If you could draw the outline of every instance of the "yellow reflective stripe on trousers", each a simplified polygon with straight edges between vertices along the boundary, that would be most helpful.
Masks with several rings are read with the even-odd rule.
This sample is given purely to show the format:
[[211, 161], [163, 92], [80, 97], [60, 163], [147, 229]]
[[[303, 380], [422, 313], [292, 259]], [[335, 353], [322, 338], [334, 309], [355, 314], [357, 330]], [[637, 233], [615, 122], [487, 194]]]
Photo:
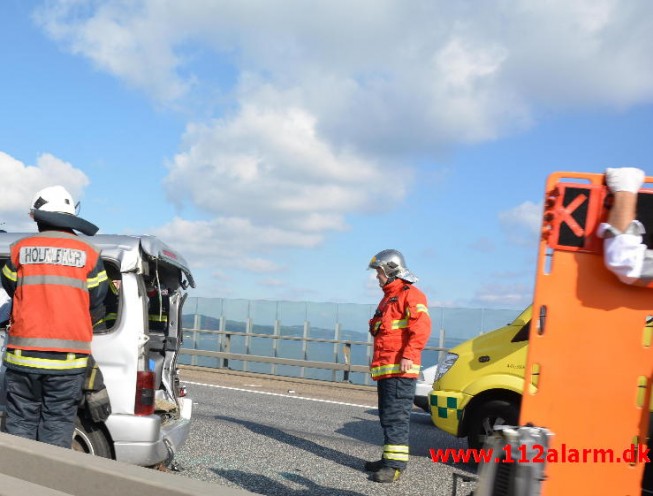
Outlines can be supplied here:
[[5, 355], [5, 362], [24, 367], [54, 370], [71, 370], [75, 369], [86, 368], [88, 363], [88, 356], [76, 358], [75, 353], [68, 353], [66, 359], [62, 360], [27, 357], [22, 356], [21, 350], [8, 350]]
[[408, 453], [409, 451], [409, 446], [407, 445], [385, 445], [383, 446], [384, 452], [395, 452]]
[[[385, 375], [392, 374], [397, 374], [401, 373], [401, 364], [390, 364], [392, 365], [387, 365], [375, 367], [372, 367], [370, 371], [371, 375], [373, 378]], [[414, 364], [409, 371], [405, 372], [412, 374], [419, 374], [420, 369], [420, 365], [416, 365]]]
[[9, 268], [6, 264], [3, 268], [2, 272], [5, 277], [10, 280], [14, 282], [18, 281], [17, 280], [17, 273]]
[[164, 316], [154, 315], [149, 315], [149, 321], [160, 322], [167, 322], [168, 320], [167, 316], [163, 315]]
[[86, 381], [88, 389], [94, 389], [95, 385], [94, 383], [97, 373], [98, 367], [97, 369], [97, 365], [95, 368], [94, 366], [91, 372], [90, 377], [88, 377]]
[[406, 463], [409, 459], [409, 446], [405, 445], [384, 445], [383, 459], [384, 458], [389, 460], [406, 461]]

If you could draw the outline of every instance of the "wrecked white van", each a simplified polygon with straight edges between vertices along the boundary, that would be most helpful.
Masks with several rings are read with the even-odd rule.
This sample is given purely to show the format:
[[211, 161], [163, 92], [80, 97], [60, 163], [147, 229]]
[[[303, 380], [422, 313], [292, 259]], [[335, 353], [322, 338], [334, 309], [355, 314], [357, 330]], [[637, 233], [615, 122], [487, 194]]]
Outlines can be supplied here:
[[[93, 337], [92, 352], [101, 369], [110, 399], [112, 413], [105, 422], [93, 423], [81, 409], [76, 421], [73, 448], [87, 453], [141, 466], [163, 466], [171, 463], [176, 451], [186, 440], [189, 435], [192, 403], [180, 385], [177, 367], [177, 358], [183, 335], [181, 325], [182, 306], [187, 295], [186, 289], [195, 285], [187, 263], [180, 254], [153, 236], [95, 235], [88, 240], [100, 250], [107, 274], [115, 289], [116, 306], [107, 317], [107, 328]], [[11, 244], [28, 234], [0, 233], [0, 268], [9, 257]], [[4, 391], [0, 389], [0, 416], [4, 414]], [[1, 330], [0, 339], [4, 351], [5, 331]], [[4, 382], [0, 376], [0, 388]]]

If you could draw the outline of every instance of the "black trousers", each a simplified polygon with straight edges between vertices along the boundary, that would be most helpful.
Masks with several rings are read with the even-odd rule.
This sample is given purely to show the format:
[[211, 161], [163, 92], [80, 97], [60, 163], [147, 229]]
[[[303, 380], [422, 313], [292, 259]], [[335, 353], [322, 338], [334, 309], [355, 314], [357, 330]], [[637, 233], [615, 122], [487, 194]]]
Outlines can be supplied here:
[[6, 403], [6, 428], [8, 433], [18, 436], [58, 446], [71, 448], [75, 420], [82, 393], [82, 386], [86, 374], [80, 373], [62, 375], [38, 373], [28, 373], [7, 368], [5, 375]]
[[409, 437], [410, 415], [413, 405], [416, 387], [416, 379], [395, 377], [391, 377], [377, 381], [378, 404], [379, 416], [384, 436], [384, 449], [382, 458], [386, 466], [403, 470], [407, 465], [409, 454]]

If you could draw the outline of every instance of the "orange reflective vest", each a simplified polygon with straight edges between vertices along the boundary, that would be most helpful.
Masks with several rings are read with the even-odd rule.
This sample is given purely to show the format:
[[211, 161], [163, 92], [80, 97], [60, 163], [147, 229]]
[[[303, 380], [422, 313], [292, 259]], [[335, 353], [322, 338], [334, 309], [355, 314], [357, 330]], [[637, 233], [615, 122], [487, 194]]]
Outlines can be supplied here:
[[[419, 374], [421, 361], [421, 353], [429, 338], [431, 330], [431, 325], [426, 296], [417, 288], [399, 278], [383, 286], [384, 296], [378, 306], [374, 316], [370, 321], [370, 332], [374, 337], [374, 350], [371, 368], [372, 379], [377, 380], [389, 377], [398, 377], [417, 378]], [[401, 372], [400, 363], [402, 358], [413, 360], [413, 366], [411, 370], [406, 372]]]
[[2, 271], [3, 286], [13, 295], [12, 324], [7, 343], [8, 353], [4, 360], [20, 366], [39, 368], [54, 368], [49, 366], [49, 360], [29, 360], [19, 350], [73, 353], [69, 365], [59, 363], [56, 367], [76, 368], [82, 366], [82, 361], [73, 359], [75, 353], [87, 354], [91, 352], [92, 328], [90, 308], [101, 303], [107, 288], [107, 277], [98, 250], [86, 241], [71, 233], [56, 231], [45, 231], [36, 235], [23, 238], [12, 245], [10, 258]]

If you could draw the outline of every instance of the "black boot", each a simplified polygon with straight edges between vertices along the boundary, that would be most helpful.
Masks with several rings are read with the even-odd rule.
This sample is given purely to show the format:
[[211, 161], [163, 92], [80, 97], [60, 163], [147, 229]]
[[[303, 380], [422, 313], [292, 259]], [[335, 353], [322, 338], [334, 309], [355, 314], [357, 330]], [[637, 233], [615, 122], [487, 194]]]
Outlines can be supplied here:
[[375, 461], [367, 461], [364, 466], [365, 470], [371, 472], [378, 472], [384, 465], [384, 463], [382, 459], [381, 460]]
[[399, 480], [401, 475], [402, 471], [391, 467], [383, 466], [373, 475], [373, 481], [381, 483], [391, 483]]

